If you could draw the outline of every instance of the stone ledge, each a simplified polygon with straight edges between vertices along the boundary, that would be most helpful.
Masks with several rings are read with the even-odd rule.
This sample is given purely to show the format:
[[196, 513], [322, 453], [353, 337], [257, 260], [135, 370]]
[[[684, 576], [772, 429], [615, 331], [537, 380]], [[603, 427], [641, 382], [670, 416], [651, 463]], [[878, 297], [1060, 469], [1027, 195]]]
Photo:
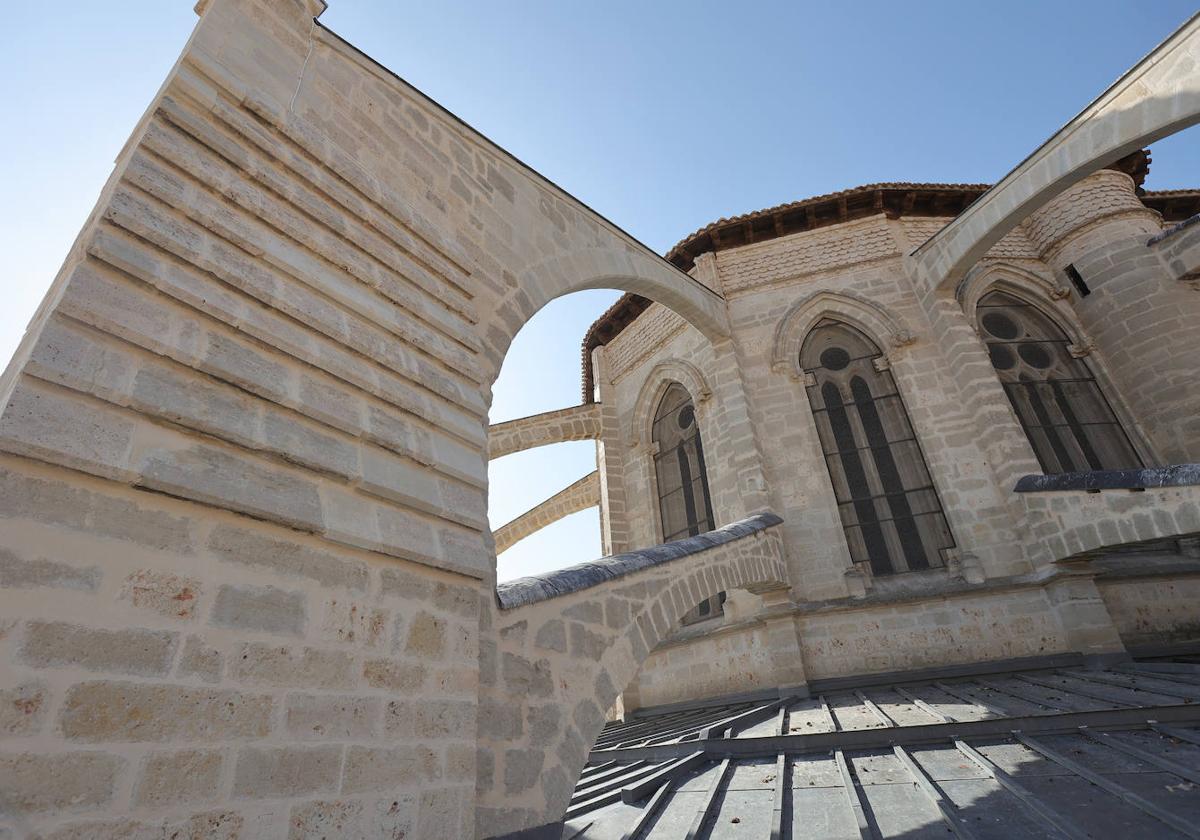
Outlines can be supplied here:
[[497, 598], [501, 609], [508, 610], [579, 591], [613, 579], [726, 544], [782, 523], [782, 518], [772, 512], [763, 512], [715, 530], [681, 540], [587, 562], [545, 574], [520, 578], [497, 586]]
[[1147, 246], [1153, 246], [1192, 226], [1200, 223], [1200, 214], [1196, 214], [1174, 225], [1151, 237], [1147, 242]]
[[1013, 489], [1015, 493], [1083, 490], [1090, 492], [1112, 489], [1141, 490], [1151, 488], [1200, 485], [1200, 464], [1178, 464], [1166, 466], [1126, 470], [1107, 470], [1050, 474], [1034, 474], [1021, 477]]

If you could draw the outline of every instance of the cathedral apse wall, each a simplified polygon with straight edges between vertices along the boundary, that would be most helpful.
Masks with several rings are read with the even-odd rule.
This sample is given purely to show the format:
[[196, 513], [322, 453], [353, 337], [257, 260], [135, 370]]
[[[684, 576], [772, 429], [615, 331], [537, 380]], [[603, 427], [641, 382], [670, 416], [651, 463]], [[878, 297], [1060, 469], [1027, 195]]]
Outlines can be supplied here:
[[[1189, 637], [1180, 617], [1137, 607], [1154, 591], [1191, 591], [1187, 574], [1161, 582], [1047, 584], [1044, 535], [1057, 540], [1068, 523], [1131, 504], [1117, 496], [1091, 496], [1080, 510], [1048, 497], [1028, 499], [1012, 492], [1011, 474], [1039, 474], [1042, 466], [991, 367], [974, 369], [990, 390], [964, 392], [955, 342], [983, 350], [988, 335], [977, 323], [998, 290], [1043, 308], [1063, 326], [1072, 356], [1085, 361], [1142, 464], [1166, 463], [1181, 450], [1161, 449], [1152, 430], [1156, 415], [1186, 396], [1171, 393], [1147, 402], [1126, 396], [1118, 367], [1130, 362], [1122, 334], [1126, 317], [1114, 314], [1096, 329], [1089, 320], [1096, 295], [1083, 295], [1063, 269], [1075, 258], [1112, 294], [1146, 298], [1137, 308], [1175, 306], [1159, 341], [1174, 354], [1189, 346], [1194, 296], [1186, 284], [1171, 280], [1147, 241], [1168, 226], [1137, 197], [1129, 174], [1105, 169], [1073, 188], [997, 243], [960, 287], [950, 317], [958, 334], [953, 342], [930, 324], [901, 260], [949, 219], [885, 213], [698, 255], [692, 273], [721, 290], [728, 300], [734, 341], [773, 506], [782, 517], [803, 664], [810, 680], [1073, 653], [1101, 654], [1141, 644], [1161, 631], [1178, 641]], [[807, 373], [798, 361], [806, 332], [827, 320], [844, 321], [869, 334], [879, 349], [877, 365], [891, 373], [953, 537], [938, 569], [883, 576], [852, 560], [814, 417]], [[769, 657], [745, 654], [764, 645], [757, 621], [773, 611], [741, 608], [714, 614], [647, 660], [633, 695], [643, 706], [721, 694], [710, 675], [716, 655], [726, 658], [729, 671], [745, 674], [742, 691], [753, 693], [771, 684]], [[694, 329], [654, 304], [603, 347], [623, 433], [631, 441], [646, 440], [651, 413], [641, 404], [667, 368], [705, 370], [705, 348]], [[652, 450], [633, 446], [624, 466], [629, 530], [638, 541], [661, 539]], [[695, 403], [712, 485], [719, 486], [724, 438], [706, 425], [704, 394]], [[1106, 254], [1123, 249], [1128, 264], [1099, 276], [1081, 254]], [[1155, 284], [1175, 283], [1159, 299], [1147, 294], [1137, 271], [1159, 271]], [[1172, 491], [1158, 491], [1157, 504], [1189, 516]], [[1077, 597], [1087, 620], [1062, 605]], [[721, 491], [712, 490], [713, 506], [723, 519]], [[712, 627], [711, 641], [699, 632]]]

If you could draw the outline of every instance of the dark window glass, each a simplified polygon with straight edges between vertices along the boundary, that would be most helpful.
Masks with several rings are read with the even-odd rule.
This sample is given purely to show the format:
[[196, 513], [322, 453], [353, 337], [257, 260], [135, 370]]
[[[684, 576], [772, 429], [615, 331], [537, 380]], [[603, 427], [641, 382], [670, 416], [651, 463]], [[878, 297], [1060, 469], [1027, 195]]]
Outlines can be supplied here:
[[[655, 416], [652, 437], [657, 449], [654, 459], [664, 543], [711, 531], [715, 526], [711, 505], [702, 445], [693, 403], [686, 389], [675, 382], [668, 388], [659, 405]], [[683, 617], [682, 624], [691, 624], [721, 615], [725, 596], [723, 592], [704, 601]]]
[[976, 316], [992, 362], [1045, 473], [1135, 468], [1143, 465], [1084, 360], [1072, 357], [1067, 348], [1070, 342], [1065, 332], [1038, 308], [1002, 292], [991, 292], [980, 300]]
[[842, 521], [853, 560], [869, 563], [876, 576], [943, 566], [942, 550], [954, 544], [919, 446], [891, 373], [874, 367], [882, 352], [862, 333], [844, 324], [825, 319], [808, 335], [801, 353], [801, 366], [814, 377], [808, 391], [825, 460], [834, 488]]
[[684, 387], [675, 382], [666, 390], [655, 416], [652, 437], [658, 448], [654, 458], [664, 543], [713, 530], [714, 524], [700, 435], [691, 398]]

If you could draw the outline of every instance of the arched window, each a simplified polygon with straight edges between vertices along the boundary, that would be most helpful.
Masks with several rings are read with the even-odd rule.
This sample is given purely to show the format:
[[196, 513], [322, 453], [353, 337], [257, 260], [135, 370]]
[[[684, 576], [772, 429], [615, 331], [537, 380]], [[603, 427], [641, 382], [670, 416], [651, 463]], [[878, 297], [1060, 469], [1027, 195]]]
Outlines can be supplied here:
[[853, 560], [869, 562], [875, 576], [944, 566], [940, 551], [954, 544], [933, 483], [892, 375], [874, 364], [883, 354], [863, 333], [844, 324], [827, 319], [820, 321], [806, 339], [801, 351], [801, 367], [811, 375], [807, 390]]
[[976, 310], [980, 331], [986, 343], [992, 363], [1045, 473], [1137, 468], [1143, 465], [1085, 361], [1072, 356], [1068, 350], [1070, 340], [1064, 331], [1040, 309], [1003, 292], [992, 291], [980, 300]]
[[[716, 527], [711, 505], [702, 445], [693, 403], [686, 389], [678, 383], [672, 383], [662, 397], [654, 419], [652, 438], [656, 445], [655, 466], [664, 543], [709, 531]], [[726, 593], [722, 592], [698, 604], [682, 618], [682, 625], [694, 624], [722, 615]]]
[[654, 460], [664, 543], [712, 530], [714, 526], [702, 446], [693, 403], [686, 389], [678, 383], [671, 383], [660, 401], [653, 424], [652, 438], [657, 447]]

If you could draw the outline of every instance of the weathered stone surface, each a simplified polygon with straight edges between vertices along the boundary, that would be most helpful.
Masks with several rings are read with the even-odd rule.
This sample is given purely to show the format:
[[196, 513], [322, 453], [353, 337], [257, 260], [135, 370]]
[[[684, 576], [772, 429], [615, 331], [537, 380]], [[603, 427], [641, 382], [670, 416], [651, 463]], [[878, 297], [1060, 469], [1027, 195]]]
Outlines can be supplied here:
[[0, 754], [0, 789], [4, 794], [4, 811], [16, 815], [93, 807], [108, 803], [113, 797], [117, 775], [126, 763], [119, 757], [98, 752], [71, 752], [46, 756], [33, 753]]
[[292, 694], [287, 697], [285, 708], [285, 727], [288, 735], [301, 740], [346, 739], [367, 740], [376, 733], [381, 717], [382, 701], [376, 698], [330, 695]]
[[136, 804], [154, 807], [208, 799], [216, 795], [220, 778], [222, 755], [220, 751], [198, 750], [152, 753], [143, 763], [133, 798]]
[[0, 495], [5, 501], [5, 516], [12, 518], [26, 518], [42, 522], [56, 524], [75, 530], [85, 530], [95, 535], [122, 539], [157, 550], [168, 551], [184, 555], [193, 553], [189, 523], [186, 519], [136, 504], [124, 498], [97, 493], [62, 482], [28, 476], [8, 468], [0, 467]]
[[270, 586], [264, 587], [241, 585], [223, 585], [218, 592], [210, 621], [216, 625], [238, 629], [301, 636], [306, 618], [306, 599], [302, 592], [289, 591]]
[[0, 689], [0, 737], [28, 735], [36, 733], [42, 726], [46, 718], [48, 703], [50, 696], [48, 687], [38, 682], [26, 682], [12, 688]]
[[573, 623], [570, 626], [571, 651], [573, 656], [584, 657], [598, 662], [608, 647], [608, 639], [588, 629], [584, 625]]
[[480, 706], [479, 715], [479, 726], [480, 734], [485, 737], [498, 739], [519, 737], [523, 731], [522, 713], [520, 707], [510, 704], [501, 704], [486, 699]]
[[553, 619], [543, 624], [538, 630], [534, 642], [537, 647], [544, 649], [565, 653], [567, 649], [566, 631], [564, 622], [560, 619]]
[[536, 746], [546, 745], [558, 732], [562, 715], [561, 709], [555, 703], [548, 703], [543, 705], [530, 705], [527, 709], [527, 719], [530, 743]]
[[59, 715], [58, 725], [66, 739], [85, 743], [120, 742], [157, 742], [171, 740], [197, 740], [265, 737], [269, 732], [273, 702], [269, 696], [250, 694], [231, 690], [205, 689], [186, 686], [124, 682], [84, 682], [71, 687]]
[[127, 600], [135, 607], [153, 612], [163, 616], [187, 620], [194, 616], [196, 603], [201, 593], [201, 582], [197, 579], [159, 570], [145, 569], [130, 574], [124, 582], [120, 596], [123, 600]]
[[292, 808], [288, 840], [330, 840], [338, 838], [403, 838], [411, 836], [415, 828], [415, 808], [412, 796], [403, 795], [384, 799], [372, 800], [357, 799], [310, 802]]
[[384, 724], [387, 732], [402, 738], [418, 738], [428, 740], [462, 737], [474, 731], [476, 722], [476, 705], [474, 701], [448, 701], [428, 699], [406, 701], [393, 701], [388, 704]]
[[258, 643], [250, 643], [242, 646], [239, 652], [231, 659], [227, 670], [233, 679], [251, 684], [257, 684], [312, 688], [347, 688], [353, 686], [355, 659], [350, 652], [317, 649], [309, 647], [295, 648]]
[[227, 561], [283, 574], [308, 578], [326, 586], [342, 587], [355, 592], [366, 592], [369, 579], [366, 565], [360, 561], [349, 559], [330, 551], [323, 551], [300, 543], [272, 537], [258, 531], [223, 525], [214, 529], [207, 543], [208, 549]]
[[504, 761], [504, 776], [505, 792], [510, 795], [519, 793], [529, 789], [536, 783], [543, 769], [545, 755], [543, 751], [539, 749], [505, 750]]
[[11, 588], [15, 589], [47, 587], [93, 592], [98, 588], [103, 574], [98, 566], [78, 567], [42, 558], [25, 559], [6, 549], [0, 548], [0, 588]]
[[382, 569], [380, 573], [382, 594], [395, 596], [416, 602], [424, 602], [430, 598], [433, 588], [433, 583], [418, 572], [405, 568], [391, 567]]
[[451, 585], [440, 582], [434, 584], [432, 601], [435, 607], [465, 618], [471, 618], [477, 615], [480, 607], [479, 603], [480, 597], [476, 589], [471, 587]]
[[421, 612], [412, 619], [409, 627], [405, 650], [408, 654], [436, 659], [444, 655], [446, 643], [446, 621], [426, 612]]
[[429, 669], [423, 664], [392, 659], [372, 659], [363, 663], [363, 678], [369, 686], [396, 692], [412, 693], [422, 687]]
[[176, 674], [180, 677], [194, 677], [209, 683], [214, 683], [220, 680], [223, 663], [223, 657], [219, 650], [207, 646], [199, 636], [189, 636], [185, 641]]
[[427, 747], [419, 745], [403, 745], [392, 747], [375, 747], [351, 746], [347, 748], [341, 792], [348, 794], [380, 792], [386, 793], [401, 787], [419, 785], [435, 779], [441, 774], [437, 755]]
[[376, 647], [384, 640], [388, 619], [388, 611], [343, 599], [330, 599], [324, 604], [321, 622], [321, 637], [330, 641]]
[[169, 818], [155, 821], [124, 819], [99, 821], [91, 820], [69, 823], [41, 836], [46, 840], [165, 840], [240, 840], [244, 837], [245, 819], [239, 814], [232, 811], [219, 810], [199, 813], [183, 819]]
[[233, 784], [233, 796], [257, 799], [270, 798], [287, 798], [332, 792], [336, 790], [342, 759], [342, 747], [334, 745], [325, 746], [272, 748], [248, 747], [239, 750]]
[[505, 687], [516, 696], [547, 697], [553, 693], [554, 686], [552, 669], [548, 660], [543, 659], [533, 662], [510, 653], [505, 653], [502, 658], [501, 671]]
[[143, 676], [164, 676], [170, 668], [177, 640], [177, 633], [136, 629], [111, 631], [62, 622], [35, 622], [26, 624], [20, 656], [25, 663], [35, 667], [76, 666], [91, 670]]
[[323, 528], [323, 514], [316, 483], [294, 471], [275, 468], [262, 462], [236, 457], [214, 446], [194, 445], [179, 451], [160, 450], [149, 453], [138, 468], [142, 483], [153, 489], [307, 530], [317, 530]]

